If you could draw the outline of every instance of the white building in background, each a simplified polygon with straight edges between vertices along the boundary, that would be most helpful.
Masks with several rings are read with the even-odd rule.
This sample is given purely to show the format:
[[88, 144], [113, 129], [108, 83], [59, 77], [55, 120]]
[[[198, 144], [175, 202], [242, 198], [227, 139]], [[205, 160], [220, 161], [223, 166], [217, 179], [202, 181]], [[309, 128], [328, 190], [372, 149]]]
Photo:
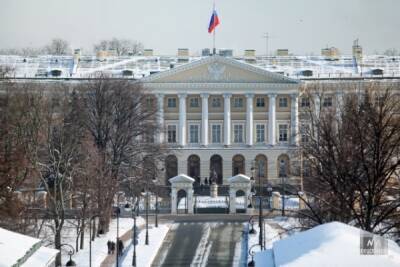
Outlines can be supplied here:
[[264, 183], [280, 183], [278, 172], [287, 171], [288, 176], [291, 157], [290, 151], [298, 146], [299, 116], [299, 93], [300, 81], [278, 74], [266, 71], [260, 68], [228, 58], [217, 56], [211, 56], [141, 79], [143, 86], [157, 97], [159, 117], [165, 131], [158, 136], [158, 142], [165, 142], [174, 149], [166, 159], [165, 168], [166, 180], [182, 172], [197, 179], [202, 179], [216, 173], [220, 184], [225, 184], [228, 178], [240, 173], [250, 176], [261, 177]]

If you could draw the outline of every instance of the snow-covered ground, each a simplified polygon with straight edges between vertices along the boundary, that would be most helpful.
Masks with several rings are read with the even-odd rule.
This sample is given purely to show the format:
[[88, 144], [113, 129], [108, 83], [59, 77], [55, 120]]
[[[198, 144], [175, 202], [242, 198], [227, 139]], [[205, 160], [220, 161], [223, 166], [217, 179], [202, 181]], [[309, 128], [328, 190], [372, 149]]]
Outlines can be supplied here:
[[[149, 230], [149, 245], [145, 245], [145, 230], [142, 230], [139, 235], [139, 241], [136, 247], [137, 262], [137, 266], [141, 267], [145, 267], [150, 266], [158, 252], [167, 233], [171, 225], [165, 224], [160, 224], [158, 228], [152, 226]], [[133, 250], [133, 246], [132, 241], [128, 248], [127, 252], [125, 252], [122, 258], [120, 266], [124, 267], [125, 266], [132, 266]]]
[[[92, 266], [100, 266], [100, 264], [107, 256], [107, 240], [116, 241], [117, 223], [117, 219], [112, 219], [109, 232], [96, 238], [92, 243]], [[89, 266], [89, 228], [86, 226], [85, 236], [84, 249], [80, 250], [71, 257], [81, 267]], [[62, 242], [70, 245], [75, 248], [76, 246], [76, 228], [73, 220], [66, 220], [62, 233]], [[54, 236], [51, 225], [51, 221], [49, 221], [44, 224], [42, 233], [38, 237], [44, 239], [44, 244], [53, 248]], [[121, 236], [133, 227], [133, 218], [119, 218], [119, 235]], [[68, 252], [70, 247], [64, 246], [62, 249], [62, 262], [65, 264], [69, 259]], [[144, 224], [144, 219], [138, 216], [137, 225], [139, 226]]]

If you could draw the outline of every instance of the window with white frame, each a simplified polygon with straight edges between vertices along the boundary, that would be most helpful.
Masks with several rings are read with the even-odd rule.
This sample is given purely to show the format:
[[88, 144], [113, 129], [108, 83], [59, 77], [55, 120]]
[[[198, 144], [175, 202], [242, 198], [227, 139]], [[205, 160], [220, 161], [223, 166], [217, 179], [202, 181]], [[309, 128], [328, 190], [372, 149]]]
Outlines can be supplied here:
[[199, 107], [200, 103], [199, 105], [199, 98], [197, 97], [193, 97], [191, 98], [190, 99], [190, 107], [194, 108]]
[[310, 125], [306, 124], [302, 124], [300, 127], [301, 138], [301, 142], [304, 143], [308, 143], [309, 141], [310, 129]]
[[284, 108], [288, 107], [288, 98], [286, 97], [280, 97], [279, 100], [279, 106], [280, 108]]
[[280, 124], [279, 127], [279, 142], [287, 142], [288, 140], [288, 125], [286, 124]]
[[212, 124], [212, 143], [221, 143], [221, 136], [222, 132], [221, 130], [222, 128], [220, 124]]
[[307, 97], [302, 97], [301, 100], [301, 107], [309, 107], [310, 105], [310, 99]]
[[243, 106], [243, 98], [241, 97], [234, 97], [233, 101], [235, 102], [233, 103], [235, 108], [242, 108]]
[[265, 101], [264, 97], [257, 97], [256, 100], [256, 107], [265, 107]]
[[215, 97], [213, 97], [211, 101], [212, 105], [212, 107], [216, 108], [221, 107], [221, 98]]
[[324, 97], [323, 102], [323, 107], [331, 107], [332, 105], [332, 97]]
[[199, 143], [199, 128], [200, 128], [198, 124], [190, 124], [189, 127], [189, 142], [193, 144]]
[[244, 130], [243, 124], [234, 124], [234, 143], [243, 143], [243, 138], [244, 140], [243, 135], [244, 133], [243, 128]]
[[167, 128], [167, 142], [170, 143], [176, 143], [177, 135], [177, 129], [176, 125], [168, 125]]
[[177, 106], [177, 99], [174, 97], [168, 97], [167, 100], [167, 104], [168, 108], [176, 108]]
[[265, 142], [265, 124], [256, 124], [256, 141], [257, 143], [261, 143]]

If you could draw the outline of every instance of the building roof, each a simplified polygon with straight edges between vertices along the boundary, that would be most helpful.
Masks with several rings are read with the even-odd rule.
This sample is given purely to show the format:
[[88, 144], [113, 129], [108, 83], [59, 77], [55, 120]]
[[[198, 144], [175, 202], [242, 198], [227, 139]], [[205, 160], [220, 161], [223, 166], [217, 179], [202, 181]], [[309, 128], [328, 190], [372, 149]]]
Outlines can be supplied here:
[[250, 181], [250, 177], [247, 176], [243, 174], [240, 174], [236, 175], [228, 179], [228, 182], [231, 183], [249, 183]]
[[[59, 251], [54, 249], [42, 247], [42, 241], [38, 239], [17, 233], [0, 228], [0, 266], [26, 266], [45, 267], [49, 265], [55, 257]], [[34, 263], [34, 266], [29, 264]]]

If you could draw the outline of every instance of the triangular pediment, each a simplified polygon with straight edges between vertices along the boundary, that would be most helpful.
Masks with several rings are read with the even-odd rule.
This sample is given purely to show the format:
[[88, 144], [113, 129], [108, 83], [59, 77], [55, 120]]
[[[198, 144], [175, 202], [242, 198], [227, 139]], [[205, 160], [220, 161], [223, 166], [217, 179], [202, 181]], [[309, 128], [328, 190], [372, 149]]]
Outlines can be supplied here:
[[228, 182], [231, 183], [250, 183], [251, 178], [243, 174], [239, 174], [237, 175], [232, 177], [228, 179]]
[[212, 56], [188, 63], [166, 71], [151, 75], [142, 79], [142, 82], [147, 83], [286, 83], [295, 84], [299, 81], [287, 77], [283, 75], [267, 71], [258, 67], [234, 59], [218, 56]]
[[169, 179], [169, 182], [172, 183], [192, 183], [196, 180], [194, 179], [193, 178], [189, 176], [184, 174], [179, 174], [181, 175], [178, 175]]

